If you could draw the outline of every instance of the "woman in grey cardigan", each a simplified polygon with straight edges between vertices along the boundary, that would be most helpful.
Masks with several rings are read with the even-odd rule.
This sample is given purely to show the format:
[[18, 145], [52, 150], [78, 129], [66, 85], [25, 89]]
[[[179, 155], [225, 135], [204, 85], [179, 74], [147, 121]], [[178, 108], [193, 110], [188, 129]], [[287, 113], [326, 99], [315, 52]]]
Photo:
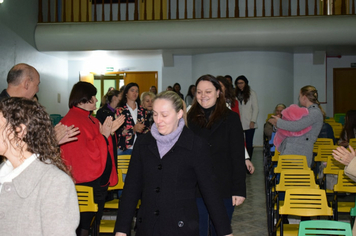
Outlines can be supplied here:
[[19, 235], [53, 235], [74, 236], [79, 222], [79, 210], [76, 190], [73, 182], [66, 167], [62, 161], [60, 151], [49, 116], [41, 105], [33, 101], [21, 98], [11, 97], [0, 102], [0, 153], [6, 157], [6, 161], [0, 165], [0, 235], [14, 236]]
[[274, 125], [278, 128], [294, 132], [300, 131], [310, 126], [311, 126], [311, 130], [301, 136], [296, 136], [288, 137], [284, 139], [280, 146], [280, 151], [281, 155], [291, 154], [300, 155], [305, 155], [307, 158], [308, 166], [311, 167], [313, 160], [313, 147], [316, 140], [319, 134], [323, 124], [323, 120], [324, 112], [319, 103], [318, 98], [318, 94], [316, 88], [310, 85], [301, 88], [299, 96], [299, 101], [301, 106], [308, 108], [309, 114], [305, 116], [299, 120], [295, 121], [287, 121], [280, 118], [276, 116], [272, 116], [269, 122]]

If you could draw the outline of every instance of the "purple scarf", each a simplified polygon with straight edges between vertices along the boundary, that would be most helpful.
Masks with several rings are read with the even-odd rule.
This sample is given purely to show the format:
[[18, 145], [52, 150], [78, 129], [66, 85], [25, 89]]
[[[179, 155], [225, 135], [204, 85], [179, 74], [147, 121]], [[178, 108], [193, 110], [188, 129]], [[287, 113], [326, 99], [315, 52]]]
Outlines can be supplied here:
[[185, 123], [183, 118], [182, 117], [179, 121], [177, 129], [175, 130], [171, 133], [167, 135], [162, 135], [159, 133], [155, 123], [153, 124], [151, 128], [151, 133], [152, 135], [156, 140], [157, 145], [159, 152], [161, 160], [165, 154], [172, 148], [179, 138], [184, 126], [185, 126]]

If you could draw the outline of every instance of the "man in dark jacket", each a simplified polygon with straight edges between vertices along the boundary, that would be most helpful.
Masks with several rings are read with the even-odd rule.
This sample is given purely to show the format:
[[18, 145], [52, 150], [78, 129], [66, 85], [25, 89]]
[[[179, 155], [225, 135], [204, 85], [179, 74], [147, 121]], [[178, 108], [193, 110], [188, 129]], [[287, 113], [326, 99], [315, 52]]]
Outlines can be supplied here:
[[40, 76], [37, 70], [33, 67], [27, 64], [21, 63], [12, 67], [8, 73], [7, 79], [8, 87], [1, 92], [0, 97], [0, 101], [5, 98], [12, 97], [24, 97], [30, 99], [32, 99], [39, 89]]

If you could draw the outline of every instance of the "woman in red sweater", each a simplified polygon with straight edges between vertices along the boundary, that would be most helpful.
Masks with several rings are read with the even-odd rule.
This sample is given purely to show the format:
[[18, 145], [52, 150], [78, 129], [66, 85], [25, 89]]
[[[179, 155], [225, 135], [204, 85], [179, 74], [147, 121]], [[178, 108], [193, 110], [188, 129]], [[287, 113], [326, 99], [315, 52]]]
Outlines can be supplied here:
[[[96, 214], [96, 224], [100, 224], [108, 186], [114, 186], [117, 182], [117, 174], [114, 162], [112, 140], [110, 134], [116, 131], [124, 122], [124, 117], [119, 117], [113, 121], [112, 117], [108, 116], [102, 126], [99, 121], [91, 115], [92, 111], [96, 109], [96, 104], [97, 100], [95, 96], [97, 92], [96, 88], [92, 84], [85, 82], [79, 82], [74, 85], [69, 98], [69, 111], [61, 121], [62, 124], [69, 126], [73, 125], [79, 128], [80, 132], [77, 140], [61, 145], [62, 155], [65, 163], [71, 171], [75, 180], [76, 184], [93, 187], [94, 195], [94, 200], [98, 205], [98, 211]], [[88, 235], [91, 222], [95, 214], [90, 212], [83, 212], [80, 217], [80, 223], [77, 234], [80, 235]]]

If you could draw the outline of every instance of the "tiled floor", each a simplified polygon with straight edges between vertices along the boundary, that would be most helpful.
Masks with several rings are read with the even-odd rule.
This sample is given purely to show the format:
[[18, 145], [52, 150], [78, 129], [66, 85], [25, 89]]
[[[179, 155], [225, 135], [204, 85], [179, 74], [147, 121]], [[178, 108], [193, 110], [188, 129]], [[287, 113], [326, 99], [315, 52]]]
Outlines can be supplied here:
[[[256, 169], [254, 175], [246, 175], [247, 196], [246, 200], [241, 206], [235, 207], [232, 223], [233, 234], [240, 236], [268, 236], [267, 224], [265, 198], [264, 180], [263, 165], [263, 157], [262, 148], [255, 148], [253, 156], [253, 163]], [[105, 218], [112, 219], [116, 217], [111, 214], [107, 212]], [[111, 234], [101, 234], [103, 236], [107, 236]], [[135, 235], [133, 231], [132, 236]]]
[[232, 227], [234, 235], [243, 236], [268, 236], [267, 224], [266, 209], [266, 204], [264, 184], [263, 159], [263, 155], [262, 148], [255, 148], [252, 161], [256, 169], [254, 175], [247, 175], [246, 177], [247, 197], [245, 201], [241, 206], [235, 207], [235, 209], [232, 221]]

